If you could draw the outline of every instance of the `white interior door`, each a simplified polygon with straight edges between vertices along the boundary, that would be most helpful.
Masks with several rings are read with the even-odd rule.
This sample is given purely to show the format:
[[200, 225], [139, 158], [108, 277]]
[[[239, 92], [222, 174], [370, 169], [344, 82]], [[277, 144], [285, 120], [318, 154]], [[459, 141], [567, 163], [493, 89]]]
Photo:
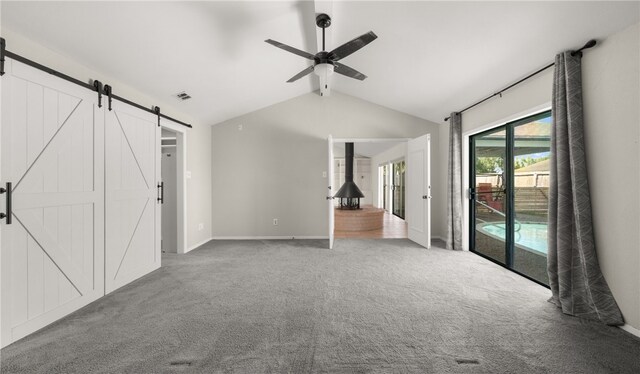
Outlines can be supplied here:
[[[2, 188], [6, 182], [12, 182], [12, 225], [3, 220], [0, 224], [2, 242], [1, 261], [1, 345], [4, 346], [35, 331], [104, 295], [104, 173], [103, 148], [104, 124], [97, 105], [97, 95], [88, 90], [7, 58], [5, 67], [6, 73], [2, 78], [2, 121], [1, 130], [2, 160], [0, 169]], [[7, 212], [6, 193], [0, 196], [0, 211]]]
[[430, 248], [431, 236], [431, 224], [430, 220], [431, 200], [430, 165], [430, 134], [408, 141], [407, 174], [407, 183], [406, 212], [408, 228], [408, 235], [409, 239], [427, 248]]
[[328, 166], [327, 173], [328, 191], [326, 199], [327, 199], [329, 222], [329, 249], [332, 249], [334, 244], [335, 215], [333, 199], [334, 192], [333, 191], [334, 164], [333, 147], [333, 140], [332, 135], [329, 135], [328, 140]]
[[119, 102], [113, 101], [113, 111], [105, 111], [105, 137], [106, 141], [105, 164], [106, 185], [105, 198], [106, 202], [105, 251], [105, 289], [108, 293], [160, 267], [161, 256], [160, 249], [160, 237], [161, 231], [160, 218], [161, 210], [158, 198], [158, 186], [160, 174], [160, 129], [157, 125], [157, 116]]

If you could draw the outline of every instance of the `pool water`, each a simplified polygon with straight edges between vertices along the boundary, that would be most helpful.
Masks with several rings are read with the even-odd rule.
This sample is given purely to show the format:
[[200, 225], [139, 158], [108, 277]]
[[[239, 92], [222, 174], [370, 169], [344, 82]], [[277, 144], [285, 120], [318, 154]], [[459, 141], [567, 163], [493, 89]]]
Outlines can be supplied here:
[[[516, 225], [516, 231], [514, 234], [515, 243], [520, 247], [530, 250], [538, 252], [546, 256], [547, 252], [547, 223], [521, 223]], [[504, 241], [506, 233], [506, 227], [505, 223], [487, 223], [480, 225], [479, 229], [492, 236]]]

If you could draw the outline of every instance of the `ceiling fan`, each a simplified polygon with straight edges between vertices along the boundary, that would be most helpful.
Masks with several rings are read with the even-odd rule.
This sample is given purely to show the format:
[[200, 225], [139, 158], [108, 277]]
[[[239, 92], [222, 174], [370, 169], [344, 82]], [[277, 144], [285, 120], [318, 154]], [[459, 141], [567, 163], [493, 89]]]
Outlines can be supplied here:
[[372, 30], [342, 45], [329, 52], [325, 51], [325, 29], [331, 25], [331, 17], [323, 13], [316, 16], [316, 25], [322, 29], [322, 50], [314, 55], [271, 39], [265, 40], [265, 42], [287, 51], [308, 59], [314, 61], [313, 65], [303, 70], [289, 79], [287, 82], [293, 82], [313, 72], [320, 77], [320, 88], [321, 96], [328, 96], [330, 92], [328, 81], [328, 77], [335, 72], [357, 80], [363, 80], [368, 77], [352, 68], [337, 62], [340, 60], [352, 54], [365, 46], [377, 38]]

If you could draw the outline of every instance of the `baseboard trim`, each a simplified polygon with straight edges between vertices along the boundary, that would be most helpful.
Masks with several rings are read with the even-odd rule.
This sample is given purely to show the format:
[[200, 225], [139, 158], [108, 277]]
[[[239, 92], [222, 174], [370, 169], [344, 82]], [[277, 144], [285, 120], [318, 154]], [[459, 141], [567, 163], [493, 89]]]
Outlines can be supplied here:
[[618, 327], [629, 333], [636, 336], [636, 337], [640, 338], [640, 330], [633, 327], [628, 324], [624, 324], [624, 325]]
[[300, 239], [304, 240], [315, 239], [328, 239], [328, 236], [214, 236], [210, 239], [215, 240], [283, 240]]
[[211, 237], [209, 238], [204, 240], [189, 247], [184, 253], [187, 253], [205, 244], [213, 239], [213, 237]]

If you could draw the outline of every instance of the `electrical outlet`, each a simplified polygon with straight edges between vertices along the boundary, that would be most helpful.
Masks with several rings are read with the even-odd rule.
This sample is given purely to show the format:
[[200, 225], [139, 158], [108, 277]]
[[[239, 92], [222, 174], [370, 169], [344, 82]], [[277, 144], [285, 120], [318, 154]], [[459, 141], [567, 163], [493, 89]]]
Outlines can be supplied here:
[[325, 171], [322, 172], [322, 177], [325, 178], [327, 177], [327, 172]]
[[238, 130], [241, 131], [243, 130], [243, 125], [241, 124], [238, 125]]
[[203, 223], [199, 223], [198, 226], [198, 231], [200, 231], [204, 229], [204, 225]]
[[273, 225], [276, 226], [278, 225], [278, 220], [279, 219], [275, 218], [273, 220]]

